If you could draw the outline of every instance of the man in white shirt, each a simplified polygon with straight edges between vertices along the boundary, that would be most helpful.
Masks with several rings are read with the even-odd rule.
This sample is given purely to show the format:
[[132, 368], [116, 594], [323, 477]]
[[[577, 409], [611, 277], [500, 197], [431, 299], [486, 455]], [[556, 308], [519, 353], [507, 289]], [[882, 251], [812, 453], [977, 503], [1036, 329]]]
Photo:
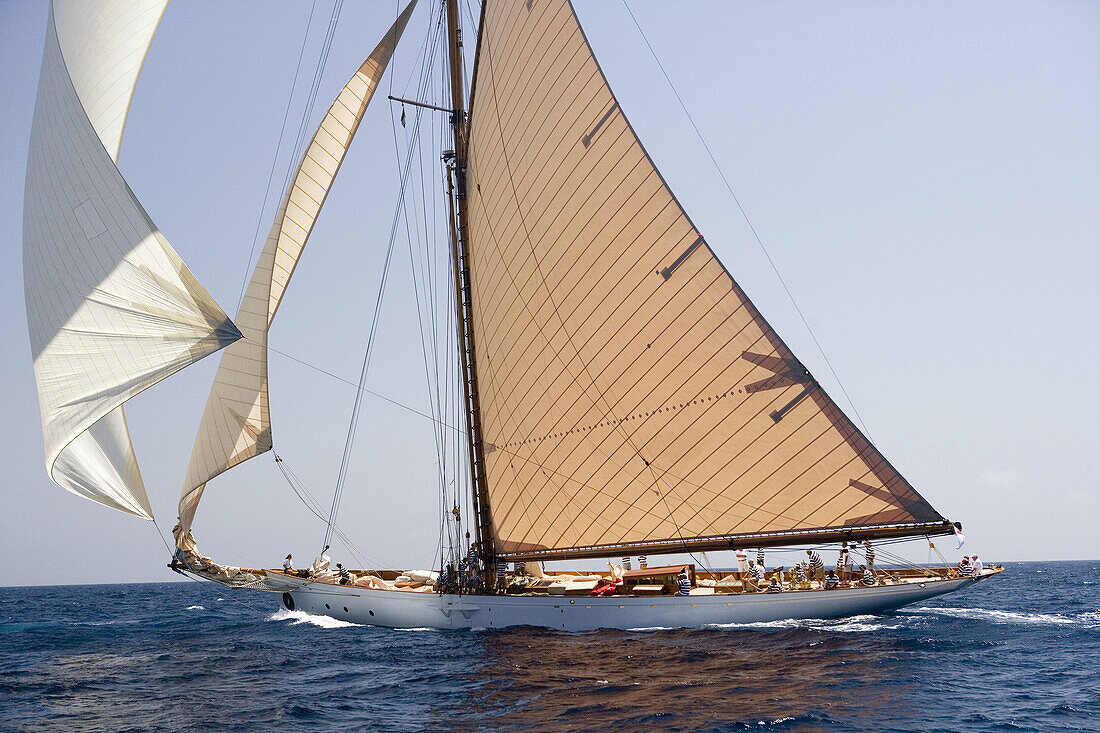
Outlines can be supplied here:
[[983, 569], [984, 565], [977, 554], [972, 556], [972, 560], [971, 564], [973, 568], [973, 573], [975, 577], [979, 576]]
[[738, 566], [738, 571], [739, 579], [744, 580], [746, 579], [749, 569], [747, 553], [742, 549], [736, 549], [735, 554]]

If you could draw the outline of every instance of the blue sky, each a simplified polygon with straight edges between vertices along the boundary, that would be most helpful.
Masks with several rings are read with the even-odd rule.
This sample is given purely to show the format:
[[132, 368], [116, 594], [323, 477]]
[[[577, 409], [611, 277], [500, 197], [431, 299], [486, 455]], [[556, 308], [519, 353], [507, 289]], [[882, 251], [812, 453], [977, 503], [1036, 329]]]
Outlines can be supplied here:
[[[935, 508], [967, 525], [968, 547], [993, 560], [1096, 558], [1100, 419], [1098, 255], [1100, 164], [1100, 6], [1088, 3], [633, 3], [629, 4], [877, 444]], [[255, 229], [268, 230], [277, 190], [260, 211], [309, 10], [308, 3], [170, 4], [136, 90], [119, 166], [156, 223], [223, 308], [232, 313], [239, 295]], [[63, 492], [46, 478], [23, 304], [21, 241], [23, 177], [46, 18], [45, 2], [0, 2], [3, 114], [0, 118], [0, 242], [9, 266], [0, 269], [4, 396], [0, 584], [167, 580], [166, 555], [153, 527]], [[621, 2], [579, 2], [577, 11], [622, 107], [678, 198], [734, 276], [787, 342], [844, 407], [843, 396]], [[381, 94], [372, 105], [278, 318], [271, 345], [349, 379], [357, 376], [394, 204], [395, 161], [391, 112]], [[340, 523], [377, 561], [405, 567], [430, 565], [438, 533], [434, 447], [424, 419], [370, 397], [351, 470]], [[324, 526], [305, 512], [268, 458], [260, 458], [209, 485], [195, 528], [204, 551], [234, 564], [273, 565], [290, 550], [303, 559], [319, 544]], [[271, 389], [276, 447], [317, 495], [331, 497], [351, 404], [352, 387], [273, 355]], [[127, 404], [128, 417], [154, 509], [167, 532], [216, 359], [196, 365]], [[368, 387], [421, 410], [426, 402], [406, 268], [397, 270]], [[345, 3], [322, 81], [313, 124], [391, 21], [393, 3]], [[426, 32], [429, 3], [421, 1], [392, 66], [395, 89], [405, 87]], [[331, 6], [320, 0], [304, 65], [311, 76]], [[303, 115], [301, 89], [289, 113], [293, 129]], [[286, 143], [274, 169], [280, 182], [288, 164]]]

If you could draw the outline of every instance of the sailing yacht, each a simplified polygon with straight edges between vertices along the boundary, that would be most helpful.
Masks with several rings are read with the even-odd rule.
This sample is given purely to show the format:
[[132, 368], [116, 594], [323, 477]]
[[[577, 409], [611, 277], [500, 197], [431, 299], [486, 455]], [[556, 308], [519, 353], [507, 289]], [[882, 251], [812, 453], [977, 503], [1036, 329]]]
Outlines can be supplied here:
[[[128, 103], [165, 6], [162, 0], [92, 4], [53, 0], [28, 160], [24, 225], [24, 263], [28, 319], [50, 479], [63, 488], [134, 516], [153, 518], [122, 408], [129, 398], [210, 354], [222, 353], [183, 483], [172, 568], [212, 581], [278, 594], [284, 607], [387, 627], [492, 628], [524, 624], [576, 631], [600, 628], [687, 627], [879, 613], [956, 590], [1002, 571], [874, 567], [861, 577], [826, 582], [816, 549], [835, 542], [881, 548], [893, 540], [953, 534], [960, 529], [931, 506], [847, 417], [751, 302], [678, 202], [635, 134], [599, 67], [569, 0], [484, 1], [477, 27], [469, 94], [464, 84], [462, 29], [456, 0], [437, 2], [431, 11], [449, 71], [449, 99], [395, 99], [418, 115], [446, 115], [452, 146], [441, 154], [452, 293], [447, 363], [455, 366], [458, 426], [432, 416], [459, 435], [449, 463], [457, 481], [443, 481], [439, 564], [431, 570], [330, 568], [325, 554], [302, 572], [225, 566], [201, 554], [191, 532], [206, 485], [239, 463], [274, 450], [268, 395], [268, 333], [353, 139], [417, 3], [412, 0], [338, 94], [297, 163], [236, 315], [230, 319], [194, 277], [146, 213], [116, 168]], [[747, 548], [808, 547], [805, 566], [772, 570], [767, 583], [742, 571], [722, 573], [697, 560], [703, 553]], [[629, 557], [691, 556], [691, 563], [629, 568]], [[542, 563], [563, 560], [597, 563], [593, 572], [550, 572]], [[332, 537], [345, 467], [326, 524]]]

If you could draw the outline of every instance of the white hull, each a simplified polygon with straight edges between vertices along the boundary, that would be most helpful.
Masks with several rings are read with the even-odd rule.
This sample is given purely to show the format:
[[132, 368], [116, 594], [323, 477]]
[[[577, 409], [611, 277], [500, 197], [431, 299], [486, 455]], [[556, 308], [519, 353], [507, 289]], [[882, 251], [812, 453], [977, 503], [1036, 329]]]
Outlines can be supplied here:
[[284, 606], [355, 623], [394, 628], [471, 629], [527, 625], [579, 632], [605, 628], [620, 629], [698, 627], [766, 622], [788, 619], [827, 619], [885, 612], [947, 593], [986, 578], [953, 579], [829, 591], [791, 591], [775, 594], [758, 593], [704, 596], [608, 597], [446, 595], [365, 589], [278, 576], [278, 583], [285, 583], [289, 593], [283, 595]]

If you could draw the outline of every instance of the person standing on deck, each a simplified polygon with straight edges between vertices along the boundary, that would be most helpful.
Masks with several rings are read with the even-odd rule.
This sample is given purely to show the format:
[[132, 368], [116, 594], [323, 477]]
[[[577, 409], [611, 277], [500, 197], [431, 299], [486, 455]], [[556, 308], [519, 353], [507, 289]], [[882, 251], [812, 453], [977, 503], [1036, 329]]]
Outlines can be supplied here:
[[757, 564], [763, 569], [765, 566], [765, 557], [763, 548], [758, 548], [756, 559]]
[[294, 573], [293, 561], [292, 560], [292, 555], [288, 554], [283, 562], [283, 570], [284, 574], [290, 575]]
[[742, 549], [735, 549], [735, 554], [738, 566], [738, 576], [740, 580], [744, 581], [747, 577], [749, 569], [747, 553]]
[[847, 550], [845, 553], [845, 564], [842, 572], [838, 573], [842, 580], [851, 581], [855, 580], [855, 559], [853, 551]]
[[678, 591], [678, 595], [682, 596], [686, 596], [690, 594], [691, 584], [688, 573], [685, 569], [679, 576], [678, 583], [679, 590]]
[[850, 558], [847, 541], [842, 543], [835, 568], [835, 571], [839, 578], [844, 581], [847, 568], [850, 562]]
[[875, 569], [875, 550], [870, 540], [864, 540], [864, 552], [867, 566], [873, 573]]
[[865, 586], [871, 586], [875, 585], [875, 579], [872, 571], [865, 565], [861, 565], [860, 569], [862, 572], [862, 584]]
[[809, 575], [812, 580], [821, 580], [824, 575], [824, 564], [819, 553], [807, 548], [806, 552], [808, 556], [809, 564]]
[[973, 569], [973, 575], [976, 577], [980, 575], [984, 567], [984, 564], [976, 553], [972, 558], [971, 564]]

